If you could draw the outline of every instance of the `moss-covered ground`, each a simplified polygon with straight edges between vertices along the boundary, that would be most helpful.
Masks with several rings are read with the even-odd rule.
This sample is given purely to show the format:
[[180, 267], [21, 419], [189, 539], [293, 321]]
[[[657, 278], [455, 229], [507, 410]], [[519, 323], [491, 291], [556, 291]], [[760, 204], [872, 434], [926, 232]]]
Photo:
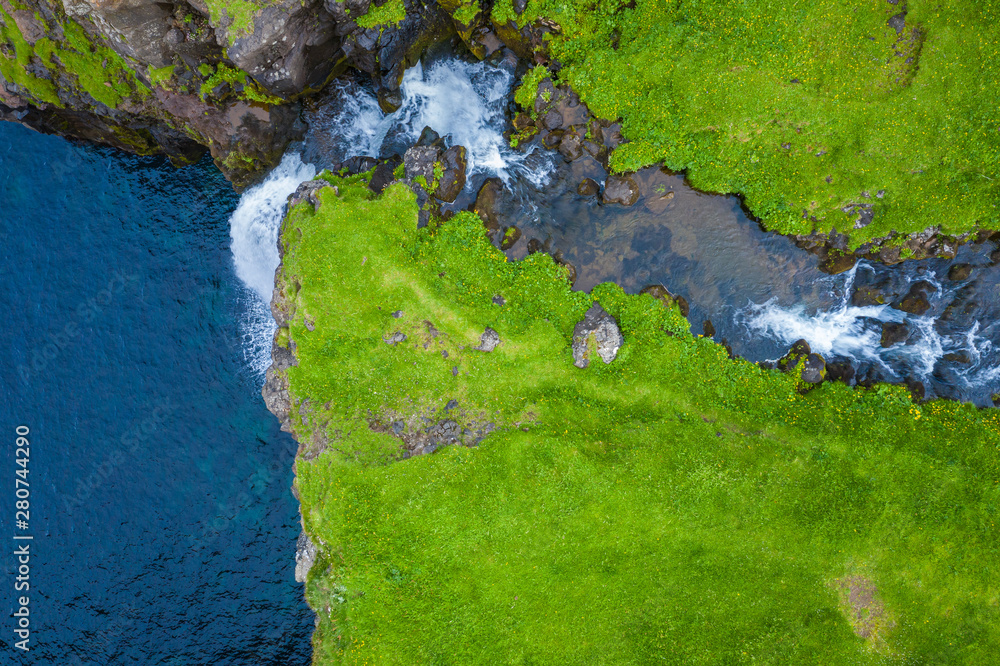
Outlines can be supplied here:
[[[63, 106], [53, 82], [63, 76], [75, 78], [78, 84], [74, 91], [84, 91], [96, 101], [115, 109], [125, 98], [146, 96], [150, 92], [148, 87], [136, 78], [134, 70], [119, 54], [101, 44], [93, 42], [77, 22], [68, 19], [61, 25], [63, 38], [60, 42], [43, 36], [30, 44], [20, 32], [7, 7], [12, 11], [25, 8], [15, 1], [0, 7], [0, 37], [7, 46], [7, 51], [0, 55], [0, 72], [5, 80], [17, 84], [25, 95], [35, 102]], [[49, 70], [49, 78], [35, 75], [41, 69]]]
[[[744, 193], [748, 206], [770, 228], [785, 233], [837, 230], [850, 235], [853, 246], [896, 232], [909, 233], [935, 226], [955, 236], [976, 227], [1000, 228], [1000, 3], [996, 0], [910, 0], [865, 2], [778, 0], [530, 0], [522, 16], [515, 16], [509, 0], [498, 0], [493, 10], [494, 19], [525, 23], [545, 16], [562, 29], [549, 40], [551, 55], [564, 65], [557, 76], [574, 87], [595, 113], [609, 119], [621, 118], [628, 143], [612, 153], [612, 167], [625, 171], [661, 161], [674, 170], [686, 170], [695, 186], [709, 191]], [[844, 206], [872, 203], [876, 221], [857, 231]], [[905, 10], [905, 20], [890, 19]]]
[[[997, 512], [1000, 505], [1000, 413], [942, 400], [916, 405], [899, 386], [860, 390], [829, 383], [804, 393], [796, 378], [728, 357], [718, 344], [690, 334], [678, 311], [647, 295], [629, 295], [606, 283], [589, 294], [571, 291], [562, 269], [541, 253], [514, 264], [488, 243], [479, 220], [468, 212], [418, 231], [414, 195], [397, 183], [376, 199], [355, 177], [321, 192], [318, 213], [305, 203], [292, 209], [281, 232], [286, 255], [278, 281], [295, 313], [277, 340], [293, 346], [299, 365], [288, 369], [296, 434], [309, 451], [325, 435], [325, 452], [297, 460], [297, 482], [306, 529], [321, 550], [307, 582], [307, 597], [321, 620], [314, 638], [316, 663], [483, 664], [880, 664], [887, 663], [992, 664], [1000, 650]], [[420, 423], [420, 416], [497, 425], [477, 447], [447, 446], [432, 454], [400, 459], [401, 441], [372, 423]], [[625, 342], [613, 364], [574, 368], [570, 349], [571, 329], [594, 299], [620, 322]], [[491, 353], [472, 350], [487, 325], [503, 340]], [[395, 346], [384, 342], [398, 331], [409, 337]]]

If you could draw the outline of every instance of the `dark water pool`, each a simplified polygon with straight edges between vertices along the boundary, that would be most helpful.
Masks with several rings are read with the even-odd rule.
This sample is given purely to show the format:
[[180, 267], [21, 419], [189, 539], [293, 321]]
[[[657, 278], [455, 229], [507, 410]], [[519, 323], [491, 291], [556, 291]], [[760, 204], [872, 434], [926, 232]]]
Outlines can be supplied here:
[[[178, 171], [161, 159], [132, 157], [37, 134], [10, 123], [0, 123], [0, 267], [3, 277], [0, 413], [0, 539], [4, 540], [0, 664], [308, 664], [313, 618], [292, 575], [299, 510], [290, 490], [295, 442], [279, 430], [259, 396], [260, 378], [247, 357], [241, 326], [254, 302], [233, 272], [228, 217], [238, 198], [209, 160]], [[31, 650], [24, 655], [14, 649], [14, 533], [33, 535], [30, 578]], [[14, 521], [15, 426], [30, 427], [30, 524], [20, 531]]]

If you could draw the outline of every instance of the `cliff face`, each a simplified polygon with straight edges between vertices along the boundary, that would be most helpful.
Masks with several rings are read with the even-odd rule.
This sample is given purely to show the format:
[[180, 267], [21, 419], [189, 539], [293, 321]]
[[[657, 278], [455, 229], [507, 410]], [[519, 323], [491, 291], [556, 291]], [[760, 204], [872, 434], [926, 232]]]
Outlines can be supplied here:
[[189, 163], [208, 149], [223, 172], [237, 187], [246, 185], [278, 161], [286, 145], [300, 133], [298, 99], [321, 88], [350, 65], [372, 76], [384, 108], [393, 109], [399, 104], [399, 86], [403, 72], [429, 44], [455, 34], [455, 22], [434, 2], [390, 0], [378, 8], [367, 0], [341, 2], [309, 0], [246, 1], [194, 0], [169, 3], [139, 0], [0, 0], [0, 117], [43, 131], [107, 144], [138, 154], [164, 153], [177, 163]]

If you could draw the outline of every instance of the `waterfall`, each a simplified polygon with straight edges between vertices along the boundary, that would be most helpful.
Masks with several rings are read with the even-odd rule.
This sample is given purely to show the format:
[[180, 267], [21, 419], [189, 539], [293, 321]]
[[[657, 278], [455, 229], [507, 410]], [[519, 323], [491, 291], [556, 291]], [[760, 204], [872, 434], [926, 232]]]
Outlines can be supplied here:
[[280, 261], [277, 246], [278, 233], [285, 209], [287, 197], [292, 194], [301, 182], [312, 179], [316, 174], [316, 167], [302, 162], [298, 153], [288, 153], [263, 181], [244, 192], [236, 209], [230, 217], [231, 248], [237, 275], [247, 288], [248, 294], [246, 314], [241, 324], [244, 357], [251, 368], [261, 375], [270, 364], [271, 341], [275, 327], [269, 308], [274, 282], [274, 275]]

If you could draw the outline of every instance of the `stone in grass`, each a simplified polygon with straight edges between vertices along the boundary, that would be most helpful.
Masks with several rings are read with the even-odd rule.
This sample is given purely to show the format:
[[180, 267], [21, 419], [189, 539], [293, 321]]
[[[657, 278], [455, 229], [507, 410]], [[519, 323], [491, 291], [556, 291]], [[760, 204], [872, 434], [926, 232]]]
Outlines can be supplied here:
[[485, 352], [492, 352], [501, 342], [499, 335], [495, 330], [487, 326], [481, 337], [479, 345], [472, 349]]
[[575, 366], [579, 368], [585, 368], [589, 365], [591, 352], [591, 339], [593, 339], [596, 351], [605, 364], [610, 364], [616, 357], [619, 349], [623, 343], [623, 338], [615, 319], [599, 304], [595, 302], [586, 313], [583, 320], [577, 323], [574, 329], [572, 348]]

